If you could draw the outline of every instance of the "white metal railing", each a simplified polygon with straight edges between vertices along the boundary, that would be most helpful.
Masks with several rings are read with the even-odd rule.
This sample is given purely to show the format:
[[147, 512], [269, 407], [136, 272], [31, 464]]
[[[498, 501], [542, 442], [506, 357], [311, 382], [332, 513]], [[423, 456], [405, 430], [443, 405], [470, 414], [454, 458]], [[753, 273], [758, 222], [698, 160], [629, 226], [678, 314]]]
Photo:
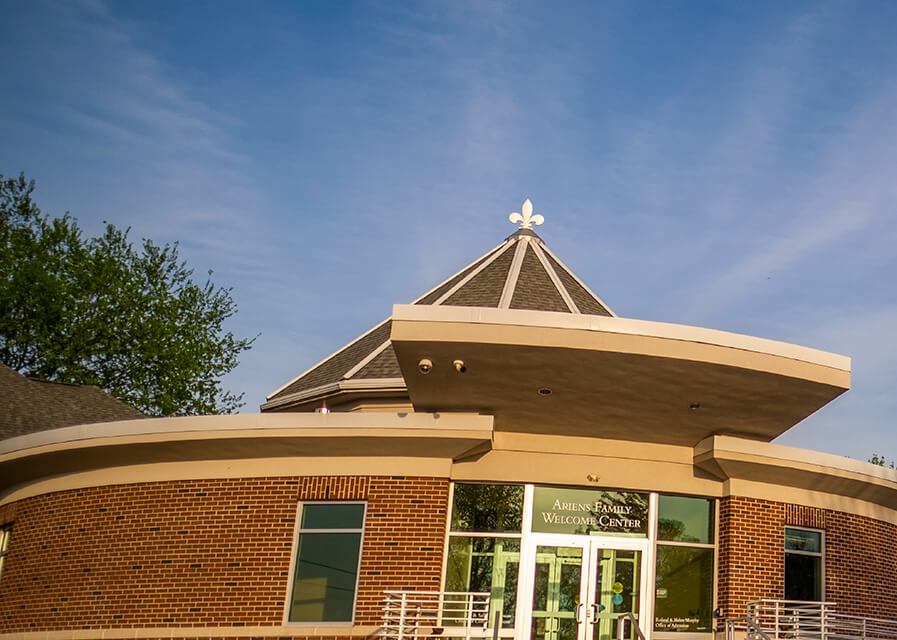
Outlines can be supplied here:
[[631, 624], [633, 629], [640, 640], [646, 640], [646, 638], [639, 626], [636, 618], [630, 611], [619, 615], [617, 618], [617, 640], [625, 640], [628, 636], [626, 632], [627, 626], [627, 622]]
[[383, 606], [383, 623], [380, 637], [384, 640], [410, 640], [446, 636], [453, 638], [483, 638], [491, 635], [488, 629], [490, 602], [490, 594], [482, 592], [395, 591], [386, 591]]
[[726, 640], [734, 640], [735, 631], [745, 631], [747, 640], [897, 640], [897, 621], [836, 613], [836, 603], [764, 599], [747, 603], [746, 618], [726, 620]]

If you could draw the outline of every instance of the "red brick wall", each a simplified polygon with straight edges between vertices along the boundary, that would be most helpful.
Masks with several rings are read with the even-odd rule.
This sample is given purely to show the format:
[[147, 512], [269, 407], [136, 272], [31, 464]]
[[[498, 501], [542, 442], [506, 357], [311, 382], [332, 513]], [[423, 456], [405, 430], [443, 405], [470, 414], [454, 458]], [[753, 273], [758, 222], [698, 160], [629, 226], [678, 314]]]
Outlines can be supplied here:
[[366, 500], [368, 504], [355, 624], [379, 625], [383, 589], [439, 589], [449, 483], [446, 479], [387, 477], [308, 477], [239, 479], [142, 483], [57, 492], [26, 499], [0, 508], [0, 523], [13, 521], [13, 533], [0, 586], [0, 632], [152, 626], [240, 626], [281, 625], [285, 608], [297, 502], [301, 500]]
[[722, 500], [720, 510], [719, 571], [719, 603], [725, 616], [743, 616], [747, 601], [763, 598], [782, 598], [784, 594], [784, 528], [789, 525], [825, 530], [825, 596], [828, 601], [836, 602], [840, 613], [897, 619], [897, 524], [842, 512], [742, 497], [731, 497]]

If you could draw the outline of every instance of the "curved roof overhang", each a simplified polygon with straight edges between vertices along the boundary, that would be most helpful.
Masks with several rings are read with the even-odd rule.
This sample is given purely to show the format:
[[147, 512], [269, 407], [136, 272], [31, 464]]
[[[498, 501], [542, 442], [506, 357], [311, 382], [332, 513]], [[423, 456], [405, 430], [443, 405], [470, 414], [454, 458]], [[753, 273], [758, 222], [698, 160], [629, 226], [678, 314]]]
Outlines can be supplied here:
[[390, 458], [402, 457], [456, 459], [477, 455], [491, 448], [493, 429], [491, 416], [455, 414], [329, 412], [325, 413], [272, 413], [200, 416], [146, 419], [90, 424], [46, 430], [0, 441], [0, 497], [12, 488], [38, 479], [106, 468], [155, 463], [245, 459], [358, 456]]
[[[504, 309], [409, 305], [394, 306], [391, 337], [413, 406], [418, 411], [474, 411], [494, 415], [496, 430], [614, 438], [692, 446], [712, 435], [728, 435], [770, 441], [847, 390], [850, 385], [850, 358], [796, 345], [703, 328], [620, 318]], [[422, 375], [418, 365], [423, 358], [433, 361], [432, 371]], [[451, 364], [456, 360], [464, 361], [466, 371], [460, 374]]]
[[846, 457], [768, 443], [752, 442], [725, 436], [713, 436], [699, 443], [694, 449], [694, 466], [728, 482], [730, 493], [752, 493], [745, 483], [759, 484], [778, 487], [791, 487], [809, 491], [842, 496], [884, 506], [893, 509], [897, 508], [897, 471]]

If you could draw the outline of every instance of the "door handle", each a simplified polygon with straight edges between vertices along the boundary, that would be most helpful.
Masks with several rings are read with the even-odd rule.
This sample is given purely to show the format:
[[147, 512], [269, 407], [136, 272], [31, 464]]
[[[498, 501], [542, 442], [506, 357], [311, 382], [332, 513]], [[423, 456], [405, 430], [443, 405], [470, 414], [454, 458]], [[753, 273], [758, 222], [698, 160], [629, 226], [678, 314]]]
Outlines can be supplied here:
[[598, 617], [598, 603], [596, 602], [589, 605], [589, 614], [592, 622], [597, 621]]
[[582, 624], [583, 620], [581, 619], [580, 614], [583, 608], [583, 604], [579, 602], [576, 606], [576, 610], [575, 617], [577, 624]]

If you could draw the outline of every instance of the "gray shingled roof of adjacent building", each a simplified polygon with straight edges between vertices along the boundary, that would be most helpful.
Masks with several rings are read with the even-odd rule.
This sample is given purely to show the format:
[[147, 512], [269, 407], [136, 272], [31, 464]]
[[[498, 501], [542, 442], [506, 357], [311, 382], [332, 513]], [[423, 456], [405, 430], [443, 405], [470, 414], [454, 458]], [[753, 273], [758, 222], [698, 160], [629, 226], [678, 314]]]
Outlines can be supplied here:
[[50, 429], [81, 424], [143, 418], [143, 414], [96, 387], [43, 381], [26, 377], [0, 363], [0, 397], [2, 401], [0, 412], [0, 440]]
[[[608, 316], [614, 313], [549, 251], [539, 236], [530, 229], [520, 229], [496, 247], [416, 300], [413, 304], [502, 308]], [[312, 394], [338, 392], [332, 386], [348, 380], [388, 381], [391, 386], [402, 376], [390, 339], [391, 320], [387, 319], [366, 333], [287, 383], [268, 397], [268, 402], [274, 401], [282, 410], [293, 396], [299, 401]]]

